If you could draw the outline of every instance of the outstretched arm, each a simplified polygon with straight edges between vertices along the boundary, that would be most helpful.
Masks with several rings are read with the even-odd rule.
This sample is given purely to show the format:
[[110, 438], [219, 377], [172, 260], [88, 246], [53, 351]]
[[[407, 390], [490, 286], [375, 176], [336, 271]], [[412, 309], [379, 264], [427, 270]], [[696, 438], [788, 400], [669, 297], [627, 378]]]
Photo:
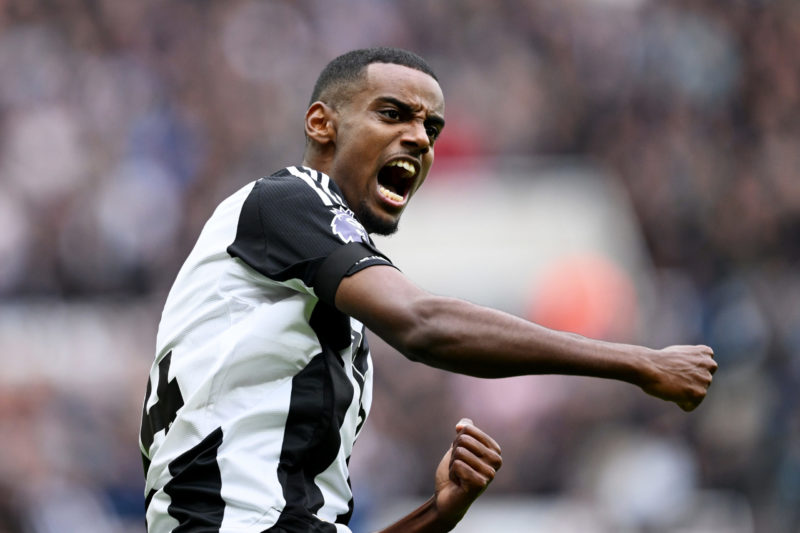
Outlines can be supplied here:
[[647, 393], [677, 404], [684, 410], [692, 410], [703, 400], [717, 366], [711, 348], [704, 346], [672, 346], [659, 351], [635, 345], [604, 342], [569, 333], [552, 330], [503, 312], [469, 303], [458, 299], [435, 296], [417, 287], [400, 272], [390, 266], [372, 266], [343, 279], [336, 293], [336, 306], [345, 313], [356, 318], [410, 359], [450, 371], [481, 377], [503, 377], [534, 374], [560, 374], [592, 376], [627, 381], [640, 387]]
[[450, 531], [463, 517], [470, 506], [485, 490], [502, 464], [500, 447], [490, 436], [478, 428], [468, 419], [462, 419], [456, 426], [457, 436], [439, 464], [435, 476], [435, 494], [415, 511], [379, 533], [437, 533]]

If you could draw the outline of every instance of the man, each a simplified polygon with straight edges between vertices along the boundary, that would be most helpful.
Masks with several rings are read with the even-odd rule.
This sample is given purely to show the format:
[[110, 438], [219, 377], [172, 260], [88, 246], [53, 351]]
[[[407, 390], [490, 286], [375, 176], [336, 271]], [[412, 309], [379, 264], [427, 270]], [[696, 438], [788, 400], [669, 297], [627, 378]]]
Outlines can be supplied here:
[[[368, 234], [392, 234], [407, 203], [420, 187], [433, 163], [434, 143], [444, 127], [444, 98], [434, 73], [420, 57], [402, 50], [379, 48], [351, 52], [333, 60], [319, 75], [305, 119], [306, 147], [302, 166], [292, 166], [248, 185], [223, 202], [208, 221], [168, 296], [158, 333], [157, 350], [145, 401], [140, 443], [145, 463], [148, 531], [346, 532], [353, 505], [347, 468], [352, 447], [371, 405], [372, 368], [364, 328], [369, 328], [413, 361], [482, 378], [552, 373], [595, 376], [632, 382], [649, 393], [690, 410], [702, 402], [716, 366], [710, 347], [678, 346], [658, 350], [603, 342], [547, 329], [502, 312], [427, 293], [405, 278], [374, 245]], [[492, 479], [502, 462], [495, 441], [466, 420], [457, 425], [457, 437], [436, 471], [434, 497], [386, 531], [450, 531]]]

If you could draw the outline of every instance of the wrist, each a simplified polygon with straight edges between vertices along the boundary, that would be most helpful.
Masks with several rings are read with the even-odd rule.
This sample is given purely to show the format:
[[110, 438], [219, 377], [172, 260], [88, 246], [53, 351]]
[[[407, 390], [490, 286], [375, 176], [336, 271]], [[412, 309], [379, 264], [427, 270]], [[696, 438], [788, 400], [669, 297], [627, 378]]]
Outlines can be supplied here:
[[454, 528], [458, 521], [449, 520], [439, 512], [436, 502], [436, 496], [433, 496], [411, 513], [392, 525], [380, 531], [380, 533], [445, 533], [450, 531]]
[[655, 381], [655, 367], [653, 363], [656, 356], [656, 350], [647, 347], [637, 346], [632, 357], [629, 358], [630, 366], [627, 370], [630, 377], [627, 381], [640, 387], [645, 387], [649, 384]]
[[448, 532], [454, 529], [464, 515], [466, 511], [458, 516], [454, 516], [452, 512], [448, 513], [440, 508], [437, 502], [437, 496], [435, 495], [429, 499], [431, 506], [433, 529], [430, 531], [443, 532]]

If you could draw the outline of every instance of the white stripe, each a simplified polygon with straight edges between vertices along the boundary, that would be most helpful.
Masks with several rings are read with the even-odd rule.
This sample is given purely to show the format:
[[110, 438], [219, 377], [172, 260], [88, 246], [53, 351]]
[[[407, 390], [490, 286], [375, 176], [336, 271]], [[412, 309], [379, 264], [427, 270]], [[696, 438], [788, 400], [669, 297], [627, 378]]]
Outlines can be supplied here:
[[333, 202], [324, 192], [318, 188], [316, 182], [308, 175], [302, 172], [295, 167], [292, 166], [287, 168], [291, 174], [301, 179], [309, 185], [318, 195], [322, 201], [326, 206], [332, 206]]
[[[321, 177], [320, 182], [324, 190], [333, 200], [342, 205], [345, 205], [345, 202], [334, 192], [329, 189], [330, 178], [327, 174], [320, 172], [319, 174]], [[310, 169], [310, 170], [316, 178], [317, 171]]]

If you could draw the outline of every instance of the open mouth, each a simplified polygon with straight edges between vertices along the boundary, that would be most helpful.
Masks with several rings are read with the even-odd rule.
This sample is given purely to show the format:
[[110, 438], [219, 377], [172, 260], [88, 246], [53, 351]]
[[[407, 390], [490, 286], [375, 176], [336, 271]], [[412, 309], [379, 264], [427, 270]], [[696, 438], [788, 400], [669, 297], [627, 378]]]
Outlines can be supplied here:
[[405, 160], [393, 160], [386, 164], [379, 172], [377, 177], [378, 181], [378, 191], [384, 198], [395, 204], [403, 204], [407, 198], [417, 174], [417, 170], [414, 164]]

